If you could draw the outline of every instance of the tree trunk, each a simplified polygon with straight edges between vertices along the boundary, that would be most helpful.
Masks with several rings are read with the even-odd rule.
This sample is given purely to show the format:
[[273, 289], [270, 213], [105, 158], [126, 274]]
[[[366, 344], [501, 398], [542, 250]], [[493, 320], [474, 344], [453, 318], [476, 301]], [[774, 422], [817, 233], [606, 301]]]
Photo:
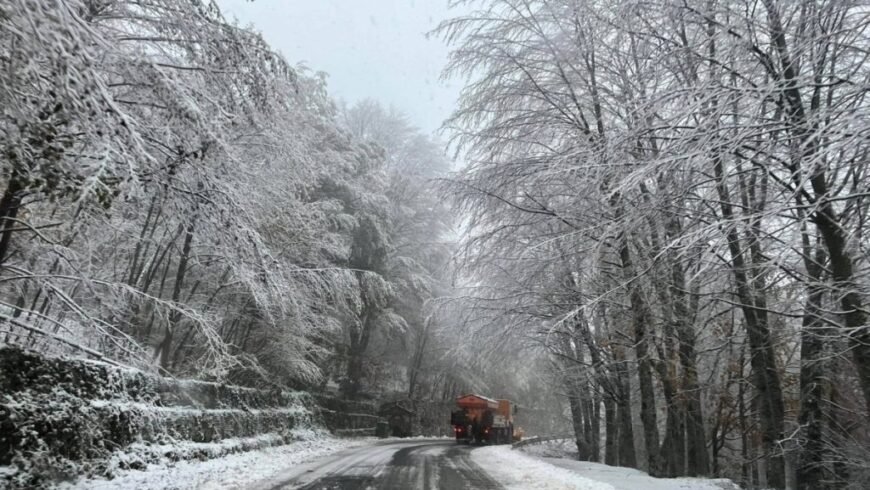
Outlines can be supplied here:
[[426, 318], [421, 326], [409, 368], [408, 398], [413, 400], [416, 394], [416, 389], [418, 384], [429, 339], [429, 320]]
[[595, 462], [600, 462], [601, 458], [600, 451], [600, 400], [599, 389], [593, 385], [592, 395], [592, 399], [588, 400], [590, 416], [589, 419], [590, 423], [589, 428], [589, 432], [587, 439], [590, 443], [590, 461]]
[[685, 433], [683, 423], [683, 412], [677, 399], [673, 378], [673, 373], [669, 372], [668, 362], [660, 361], [657, 366], [662, 384], [666, 407], [666, 420], [665, 433], [661, 448], [662, 461], [663, 465], [660, 476], [667, 477], [682, 476], [685, 463]]
[[[359, 395], [361, 390], [364, 368], [364, 357], [368, 346], [371, 333], [374, 327], [374, 312], [366, 312], [361, 315], [360, 322], [356, 331], [351, 331], [346, 376], [346, 381], [343, 387], [344, 396], [350, 399], [356, 399]], [[365, 309], [371, 309], [367, 305]]]
[[740, 370], [740, 378], [738, 382], [738, 392], [737, 396], [738, 408], [738, 420], [740, 429], [741, 445], [741, 468], [742, 482], [743, 486], [751, 486], [753, 482], [751, 469], [750, 454], [750, 442], [747, 420], [747, 415], [745, 399], [745, 384], [743, 374], [745, 363], [745, 342], [741, 347], [739, 362]]
[[[594, 376], [586, 375], [580, 389], [585, 391], [588, 395], [583, 397], [584, 425], [585, 439], [589, 447], [589, 460], [595, 462], [600, 461], [600, 416], [601, 394], [601, 380], [606, 378], [599, 348], [592, 335], [585, 316], [581, 310], [576, 314], [572, 334], [578, 361], [583, 365], [583, 345], [588, 349]], [[579, 284], [574, 283], [578, 290]], [[583, 370], [588, 373], [588, 369]]]
[[[679, 255], [672, 246], [664, 246], [660, 236], [658, 221], [649, 216], [647, 220], [653, 255], [665, 257], [663, 279], [653, 281], [653, 287], [661, 307], [662, 316], [662, 346], [657, 347], [660, 360], [654, 364], [663, 388], [667, 412], [665, 431], [660, 451], [663, 476], [681, 476], [687, 473], [687, 449], [686, 425], [691, 421], [693, 430], [688, 442], [694, 447], [700, 444], [700, 454], [689, 454], [689, 473], [694, 476], [708, 472], [704, 431], [700, 408], [700, 390], [698, 386], [694, 349], [694, 333], [691, 328], [685, 288], [685, 276]], [[678, 240], [682, 234], [681, 225], [675, 212], [664, 219], [664, 233], [669, 243]], [[642, 183], [638, 185], [645, 203], [652, 207], [656, 205], [647, 186]], [[666, 189], [670, 181], [661, 176], [657, 181], [659, 189]], [[678, 383], [677, 358], [683, 373]]]
[[634, 444], [634, 435], [631, 415], [630, 400], [628, 393], [628, 387], [623, 396], [624, 401], [617, 406], [617, 413], [619, 432], [619, 466], [624, 466], [633, 468], [637, 468], [637, 462]]
[[[731, 266], [737, 292], [745, 322], [750, 348], [750, 362], [752, 366], [752, 378], [760, 400], [759, 412], [764, 450], [771, 462], [767, 465], [769, 484], [776, 488], [783, 488], [785, 483], [784, 464], [781, 454], [777, 454], [778, 450], [776, 444], [782, 437], [784, 429], [784, 400], [772, 342], [768, 325], [766, 302], [763, 291], [752, 291], [752, 286], [747, 275], [748, 268], [739, 236], [732, 224], [725, 232], [731, 257]], [[718, 153], [713, 156], [714, 170], [723, 218], [726, 223], [736, 223], [735, 218], [721, 157]]]
[[[853, 261], [846, 249], [845, 231], [838, 225], [831, 202], [823, 198], [824, 202], [813, 218], [824, 240], [830, 260], [831, 275], [834, 281], [834, 295], [840, 298], [840, 306], [845, 325], [849, 332], [850, 348], [865, 402], [866, 413], [870, 415], [870, 328], [868, 328], [868, 316], [864, 308], [862, 299], [855, 283]], [[811, 180], [817, 193], [823, 195], [827, 193], [823, 176], [820, 184], [814, 176]]]
[[617, 391], [619, 399], [616, 403], [616, 422], [618, 429], [618, 466], [637, 468], [637, 462], [634, 444], [633, 424], [631, 414], [631, 395], [629, 375], [621, 345], [614, 348], [614, 360], [616, 365], [617, 381]]
[[605, 450], [604, 463], [611, 466], [615, 466], [619, 465], [619, 455], [618, 451], [619, 445], [619, 429], [616, 414], [617, 410], [615, 401], [605, 397], [604, 403], [605, 417]]
[[824, 253], [821, 249], [817, 249], [812, 261], [806, 254], [810, 251], [805, 250], [805, 262], [811, 282], [808, 286], [801, 331], [800, 401], [799, 422], [803, 433], [801, 439], [803, 443], [797, 473], [798, 488], [802, 490], [810, 490], [821, 488], [823, 482], [826, 457], [826, 448], [823, 439], [824, 417], [823, 405], [824, 387], [827, 382], [824, 370], [825, 343], [821, 328], [823, 323], [820, 316], [824, 315], [822, 308], [822, 300], [824, 293], [824, 286], [819, 282], [823, 271]]
[[[690, 476], [702, 476], [710, 474], [710, 463], [707, 451], [706, 436], [702, 409], [700, 384], [698, 378], [695, 344], [695, 333], [691, 324], [692, 311], [685, 293], [686, 289], [685, 272], [673, 250], [670, 257], [671, 269], [671, 296], [674, 307], [674, 323], [678, 341], [679, 362], [682, 369], [682, 378], [681, 395], [684, 401], [687, 463], [686, 473]], [[682, 235], [682, 227], [675, 217], [671, 217], [666, 226], [667, 236], [672, 240]]]
[[[151, 202], [148, 208], [143, 225], [132, 256], [130, 262], [128, 269], [128, 276], [126, 280], [128, 285], [135, 286], [141, 273], [141, 268], [139, 260], [143, 253], [143, 249], [146, 245], [145, 238], [149, 228], [156, 204], [157, 195], [151, 197]], [[156, 218], [154, 225], [156, 228]]]
[[572, 389], [572, 393], [568, 397], [576, 446], [578, 451], [578, 460], [583, 461], [590, 461], [590, 446], [587, 441], [584, 429], [584, 419], [583, 414], [582, 401], [576, 389]]
[[662, 465], [660, 458], [659, 443], [654, 385], [652, 374], [650, 354], [648, 350], [647, 329], [650, 322], [648, 306], [635, 280], [635, 274], [627, 237], [622, 236], [619, 251], [623, 273], [623, 277], [626, 282], [632, 311], [632, 324], [634, 337], [641, 402], [641, 419], [644, 431], [645, 443], [648, 459], [648, 471], [650, 475], [657, 476], [661, 473]]
[[15, 220], [20, 208], [23, 188], [16, 172], [13, 172], [8, 183], [3, 195], [0, 199], [0, 268], [8, 258], [11, 241], [11, 237], [17, 224]]
[[[172, 297], [172, 302], [177, 305], [180, 299], [191, 251], [194, 234], [194, 218], [187, 227], [178, 266], [176, 270], [176, 274]], [[178, 310], [172, 310], [169, 316], [164, 337], [154, 353], [156, 358], [159, 354], [160, 367], [167, 370], [170, 368], [171, 354], [174, 332], [182, 316]]]

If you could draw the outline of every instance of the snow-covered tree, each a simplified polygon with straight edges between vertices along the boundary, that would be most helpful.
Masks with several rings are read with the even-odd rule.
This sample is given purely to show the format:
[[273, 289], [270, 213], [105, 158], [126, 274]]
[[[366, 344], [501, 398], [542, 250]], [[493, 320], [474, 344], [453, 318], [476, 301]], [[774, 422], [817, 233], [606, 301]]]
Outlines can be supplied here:
[[[639, 465], [656, 474], [728, 473], [748, 483], [781, 488], [799, 467], [798, 481], [812, 489], [826, 481], [859, 481], [823, 454], [860, 461], [860, 442], [821, 421], [866, 416], [868, 403], [855, 404], [864, 387], [865, 303], [863, 215], [866, 200], [858, 188], [865, 172], [863, 77], [866, 67], [867, 17], [863, 5], [837, 2], [717, 1], [704, 3], [505, 0], [468, 2], [479, 9], [443, 24], [439, 32], [455, 46], [447, 74], [471, 78], [449, 125], [457, 147], [471, 163], [450, 185], [458, 208], [469, 216], [462, 262], [478, 287], [470, 306], [494, 329], [544, 342], [563, 363], [567, 384], [592, 379], [605, 407], [605, 460], [632, 465], [636, 452]], [[829, 363], [831, 353], [850, 356], [857, 390], [829, 390], [840, 360]], [[639, 444], [632, 448], [632, 418], [611, 411], [638, 401]], [[845, 400], [859, 415], [847, 414], [837, 405]]]

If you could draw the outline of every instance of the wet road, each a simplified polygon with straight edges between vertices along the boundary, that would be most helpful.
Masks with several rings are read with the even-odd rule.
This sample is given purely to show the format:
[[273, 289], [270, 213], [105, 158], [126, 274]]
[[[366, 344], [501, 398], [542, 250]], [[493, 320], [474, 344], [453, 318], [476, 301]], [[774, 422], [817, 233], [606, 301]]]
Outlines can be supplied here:
[[470, 453], [474, 448], [446, 440], [425, 440], [387, 441], [368, 446], [349, 449], [324, 459], [296, 467], [268, 481], [258, 482], [252, 489], [358, 490], [367, 489], [425, 490], [444, 489], [456, 490], [463, 489], [496, 489], [501, 488], [484, 470], [470, 460]]

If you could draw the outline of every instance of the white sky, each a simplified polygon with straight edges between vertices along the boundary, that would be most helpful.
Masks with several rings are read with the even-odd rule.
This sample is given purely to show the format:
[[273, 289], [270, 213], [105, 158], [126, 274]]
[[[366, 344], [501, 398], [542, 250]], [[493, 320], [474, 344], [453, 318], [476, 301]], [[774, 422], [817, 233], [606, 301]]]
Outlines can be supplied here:
[[412, 122], [426, 132], [434, 132], [450, 114], [459, 91], [458, 81], [447, 84], [440, 81], [440, 73], [446, 61], [448, 49], [439, 38], [426, 39], [424, 35], [442, 20], [453, 15], [447, 7], [447, 0], [255, 0], [217, 0], [228, 18], [237, 18], [242, 25], [252, 24], [274, 48], [281, 52], [292, 64], [303, 62], [313, 70], [327, 72], [330, 94], [351, 103], [369, 97], [380, 101], [386, 106], [394, 106], [407, 114]]

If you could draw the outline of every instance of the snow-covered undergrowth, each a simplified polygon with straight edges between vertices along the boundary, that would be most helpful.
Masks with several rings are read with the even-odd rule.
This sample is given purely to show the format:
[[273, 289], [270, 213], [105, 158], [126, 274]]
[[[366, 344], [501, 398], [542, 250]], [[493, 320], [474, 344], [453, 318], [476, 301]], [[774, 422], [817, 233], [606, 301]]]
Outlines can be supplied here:
[[504, 446], [494, 446], [472, 451], [472, 459], [480, 466], [487, 469], [490, 475], [509, 490], [533, 489], [610, 490], [739, 490], [739, 487], [729, 480], [715, 480], [684, 478], [666, 479], [654, 478], [636, 469], [608, 466], [603, 464], [575, 461], [559, 458], [542, 459]]
[[113, 479], [95, 478], [81, 479], [75, 482], [59, 484], [57, 488], [66, 490], [89, 489], [114, 490], [129, 489], [145, 490], [154, 489], [229, 489], [244, 488], [255, 482], [270, 478], [293, 466], [326, 456], [345, 448], [371, 443], [363, 439], [350, 440], [333, 438], [323, 431], [296, 429], [290, 432], [299, 440], [287, 444], [259, 450], [238, 453], [204, 461], [177, 461], [165, 460], [148, 466], [142, 471], [127, 470], [119, 472]]

